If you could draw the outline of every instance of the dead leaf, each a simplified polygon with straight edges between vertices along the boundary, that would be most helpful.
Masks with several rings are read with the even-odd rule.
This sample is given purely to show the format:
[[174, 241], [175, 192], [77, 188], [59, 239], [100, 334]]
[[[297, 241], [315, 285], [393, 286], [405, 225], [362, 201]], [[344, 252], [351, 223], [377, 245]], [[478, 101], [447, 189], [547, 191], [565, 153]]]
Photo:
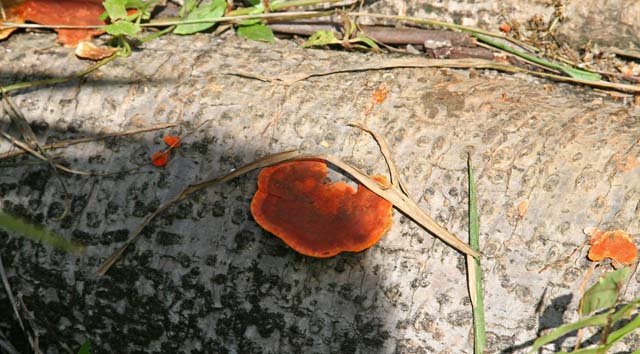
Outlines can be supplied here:
[[84, 59], [88, 59], [96, 61], [101, 60], [110, 56], [117, 52], [119, 48], [107, 47], [98, 47], [89, 41], [81, 41], [76, 48], [75, 52], [76, 56]]
[[[44, 25], [91, 26], [102, 26], [107, 23], [99, 19], [104, 11], [101, 0], [41, 0], [9, 1], [9, 3], [5, 0], [3, 6], [7, 15], [7, 20], [11, 22], [20, 23], [27, 21], [33, 22]], [[104, 31], [97, 29], [55, 29], [58, 34], [58, 41], [68, 47], [76, 47], [79, 42], [88, 40], [97, 35], [104, 33]], [[0, 39], [6, 38], [14, 29], [9, 29], [0, 31]]]

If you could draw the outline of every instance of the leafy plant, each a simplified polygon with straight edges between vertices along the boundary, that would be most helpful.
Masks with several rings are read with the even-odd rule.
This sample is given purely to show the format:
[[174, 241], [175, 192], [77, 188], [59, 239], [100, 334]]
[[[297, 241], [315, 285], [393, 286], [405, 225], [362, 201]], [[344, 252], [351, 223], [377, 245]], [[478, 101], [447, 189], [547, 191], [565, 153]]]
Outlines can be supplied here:
[[[536, 340], [529, 353], [533, 353], [543, 346], [569, 333], [582, 328], [593, 327], [600, 328], [601, 340], [597, 345], [591, 347], [577, 349], [569, 353], [576, 354], [597, 354], [604, 353], [630, 333], [640, 327], [640, 314], [638, 310], [640, 303], [640, 297], [616, 310], [619, 301], [620, 291], [630, 275], [629, 268], [625, 267], [606, 274], [594, 285], [586, 291], [581, 301], [581, 313], [585, 316], [601, 309], [605, 311], [559, 327]], [[610, 331], [617, 326], [621, 326], [618, 330]], [[640, 350], [636, 350], [632, 354], [639, 354]], [[569, 354], [563, 351], [556, 354]], [[631, 320], [623, 325], [623, 321]]]
[[[197, 3], [195, 0], [187, 0], [184, 4], [181, 10], [180, 15], [188, 21], [207, 20], [217, 19], [223, 16], [227, 5], [226, 0], [211, 0], [213, 1], [203, 3], [196, 7]], [[179, 34], [191, 34], [203, 31], [212, 27], [217, 23], [214, 22], [202, 22], [204, 23], [181, 24], [175, 28], [174, 33]]]
[[344, 39], [338, 39], [333, 31], [322, 30], [315, 33], [303, 44], [303, 47], [321, 46], [334, 44], [338, 44], [347, 47], [353, 47], [363, 49], [370, 48], [379, 49], [378, 45], [373, 40], [362, 33], [357, 32], [357, 26], [350, 18], [346, 18], [344, 29]]
[[[107, 33], [116, 37], [120, 37], [125, 35], [135, 37], [141, 30], [140, 24], [142, 20], [147, 20], [151, 17], [151, 13], [157, 1], [125, 0], [104, 0], [103, 5], [106, 10], [101, 19], [109, 19], [111, 23], [103, 28]], [[129, 9], [134, 11], [127, 11]]]

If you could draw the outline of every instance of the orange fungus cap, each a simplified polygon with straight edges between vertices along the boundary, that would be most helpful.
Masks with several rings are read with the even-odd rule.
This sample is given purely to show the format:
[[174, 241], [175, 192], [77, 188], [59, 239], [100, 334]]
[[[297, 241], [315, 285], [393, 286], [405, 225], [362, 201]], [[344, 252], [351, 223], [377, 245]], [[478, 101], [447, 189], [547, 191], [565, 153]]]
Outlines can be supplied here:
[[631, 264], [637, 257], [638, 250], [629, 234], [621, 230], [603, 232], [599, 230], [593, 234], [589, 242], [591, 247], [588, 253], [588, 258], [593, 261], [599, 261], [605, 258], [610, 258], [623, 264]]
[[[358, 252], [373, 246], [391, 226], [392, 204], [361, 185], [355, 190], [345, 182], [325, 183], [328, 171], [326, 164], [323, 160], [299, 160], [280, 164], [263, 169], [258, 178], [258, 189], [251, 204], [251, 211], [254, 218], [259, 225], [281, 239], [292, 248], [302, 254], [314, 257], [330, 257], [344, 251]], [[375, 180], [388, 185], [387, 179], [383, 176], [372, 176]]]

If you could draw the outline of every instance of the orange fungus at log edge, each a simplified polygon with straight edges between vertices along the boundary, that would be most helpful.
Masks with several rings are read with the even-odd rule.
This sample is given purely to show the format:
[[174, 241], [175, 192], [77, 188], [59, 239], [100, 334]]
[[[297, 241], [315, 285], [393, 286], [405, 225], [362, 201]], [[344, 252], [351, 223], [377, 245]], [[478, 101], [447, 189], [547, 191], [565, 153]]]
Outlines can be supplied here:
[[589, 241], [591, 247], [588, 253], [588, 258], [593, 261], [599, 261], [605, 258], [609, 258], [626, 265], [633, 263], [636, 259], [638, 254], [638, 250], [631, 237], [629, 234], [622, 230], [618, 230], [603, 232], [597, 229], [593, 232], [592, 237]]
[[[325, 183], [328, 171], [326, 163], [321, 160], [299, 160], [280, 164], [263, 169], [258, 177], [258, 189], [251, 204], [251, 211], [254, 218], [259, 225], [281, 239], [293, 249], [304, 255], [321, 258], [334, 256], [343, 251], [358, 252], [366, 249], [375, 244], [390, 227], [392, 222], [392, 204], [361, 185], [355, 190], [345, 182]], [[389, 184], [383, 175], [371, 177], [383, 184]]]

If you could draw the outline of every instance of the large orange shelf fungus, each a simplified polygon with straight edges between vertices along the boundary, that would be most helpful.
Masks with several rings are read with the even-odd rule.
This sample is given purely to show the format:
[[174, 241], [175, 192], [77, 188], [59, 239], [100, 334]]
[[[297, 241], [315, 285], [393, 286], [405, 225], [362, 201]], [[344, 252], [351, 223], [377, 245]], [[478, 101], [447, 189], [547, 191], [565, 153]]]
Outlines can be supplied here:
[[636, 259], [638, 254], [638, 250], [629, 234], [622, 230], [618, 230], [603, 232], [597, 229], [591, 231], [591, 238], [589, 241], [591, 247], [588, 253], [588, 258], [593, 261], [597, 262], [605, 258], [609, 258], [624, 265], [632, 264]]
[[[322, 258], [334, 256], [343, 251], [356, 252], [362, 251], [374, 245], [390, 227], [392, 222], [392, 204], [361, 185], [355, 190], [345, 182], [325, 183], [328, 172], [326, 163], [321, 160], [299, 160], [280, 164], [263, 169], [258, 178], [258, 189], [251, 204], [251, 211], [254, 218], [259, 225], [281, 239], [288, 245], [299, 253], [309, 256]], [[388, 184], [385, 176], [372, 176], [377, 181]]]

